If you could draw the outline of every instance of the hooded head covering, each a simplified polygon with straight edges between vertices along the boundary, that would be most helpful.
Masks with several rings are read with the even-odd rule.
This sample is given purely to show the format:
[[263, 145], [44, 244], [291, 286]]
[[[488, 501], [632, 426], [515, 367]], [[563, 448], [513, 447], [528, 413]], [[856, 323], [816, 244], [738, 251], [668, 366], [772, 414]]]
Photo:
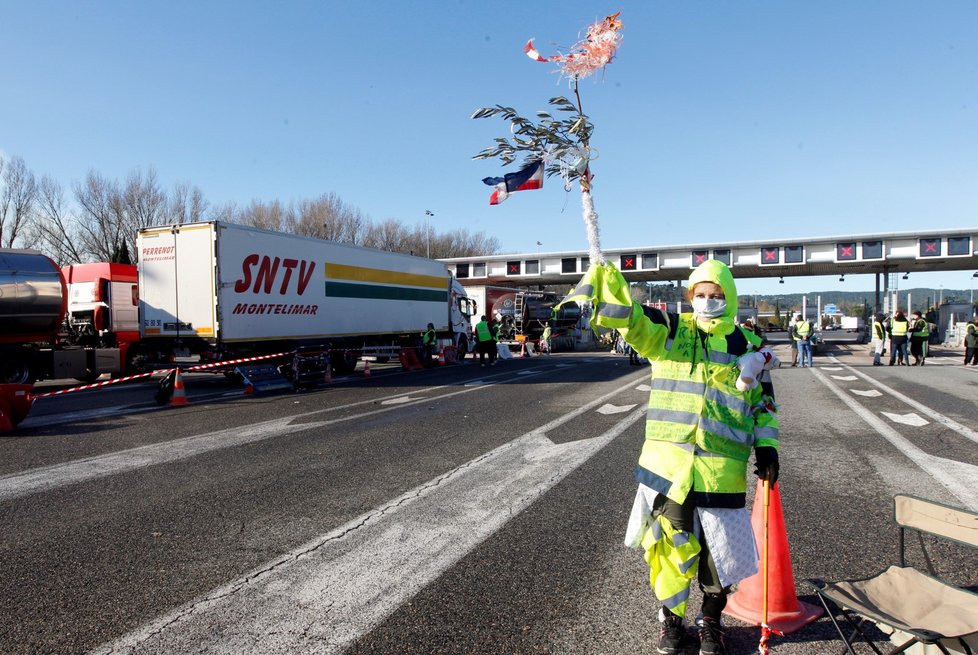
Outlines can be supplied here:
[[703, 282], [711, 282], [717, 284], [723, 289], [726, 305], [725, 313], [716, 320], [728, 321], [732, 322], [737, 313], [738, 305], [736, 287], [733, 276], [729, 268], [720, 261], [711, 259], [706, 261], [693, 270], [688, 280], [690, 297], [696, 285]]

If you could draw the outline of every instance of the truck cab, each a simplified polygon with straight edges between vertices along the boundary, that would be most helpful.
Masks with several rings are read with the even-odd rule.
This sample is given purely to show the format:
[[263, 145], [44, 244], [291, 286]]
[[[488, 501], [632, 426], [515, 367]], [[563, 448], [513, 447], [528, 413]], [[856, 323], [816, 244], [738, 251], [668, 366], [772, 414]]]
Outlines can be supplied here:
[[449, 306], [449, 324], [451, 332], [452, 344], [462, 356], [468, 353], [475, 342], [473, 334], [472, 319], [476, 313], [477, 309], [475, 300], [469, 297], [464, 286], [453, 276], [450, 283], [449, 295], [450, 299]]

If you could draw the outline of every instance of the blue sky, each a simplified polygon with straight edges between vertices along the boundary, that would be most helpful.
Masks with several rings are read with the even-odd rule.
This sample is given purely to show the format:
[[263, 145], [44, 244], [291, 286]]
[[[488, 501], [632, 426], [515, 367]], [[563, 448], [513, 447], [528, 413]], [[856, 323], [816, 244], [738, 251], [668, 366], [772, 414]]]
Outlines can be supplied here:
[[[521, 50], [530, 36], [544, 55], [567, 50], [591, 22], [621, 9], [625, 37], [618, 57], [601, 75], [581, 81], [584, 108], [595, 124], [594, 198], [605, 248], [616, 248], [978, 226], [978, 3], [970, 1], [757, 1], [541, 2], [173, 2], [0, 0], [0, 30], [6, 59], [0, 70], [0, 154], [22, 156], [34, 173], [51, 175], [68, 188], [91, 170], [122, 180], [132, 169], [154, 166], [164, 187], [187, 181], [201, 188], [211, 205], [278, 199], [288, 201], [334, 192], [377, 222], [390, 218], [420, 224], [430, 209], [433, 231], [465, 227], [498, 237], [504, 252], [558, 251], [587, 249], [579, 197], [551, 177], [542, 191], [518, 193], [494, 208], [481, 178], [506, 172], [497, 162], [470, 159], [509, 127], [501, 119], [469, 120], [474, 109], [499, 102], [530, 116], [552, 96], [570, 92], [551, 66], [530, 61]], [[873, 288], [871, 276], [839, 283], [836, 278], [741, 282], [742, 292]], [[972, 272], [920, 275], [918, 283], [968, 289]]]

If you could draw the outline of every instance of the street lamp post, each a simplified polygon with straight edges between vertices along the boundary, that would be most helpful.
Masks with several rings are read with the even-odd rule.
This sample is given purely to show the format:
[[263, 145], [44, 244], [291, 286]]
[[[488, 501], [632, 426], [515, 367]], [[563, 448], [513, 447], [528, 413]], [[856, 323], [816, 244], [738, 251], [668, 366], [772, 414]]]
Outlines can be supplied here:
[[426, 209], [425, 213], [426, 229], [426, 257], [430, 259], [430, 226], [429, 217], [435, 216], [432, 211]]

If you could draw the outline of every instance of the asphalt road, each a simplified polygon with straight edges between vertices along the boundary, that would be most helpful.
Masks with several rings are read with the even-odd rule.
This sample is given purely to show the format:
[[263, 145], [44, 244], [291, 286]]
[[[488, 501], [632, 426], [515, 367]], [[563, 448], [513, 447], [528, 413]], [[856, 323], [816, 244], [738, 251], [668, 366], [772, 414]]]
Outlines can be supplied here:
[[[41, 399], [22, 427], [0, 439], [0, 653], [508, 653], [627, 654], [654, 652], [655, 606], [641, 554], [623, 547], [622, 539], [635, 488], [631, 475], [642, 440], [649, 370], [607, 353], [561, 353], [480, 367], [471, 364], [403, 374], [394, 365], [372, 365], [370, 378], [360, 372], [309, 392], [245, 396], [237, 386], [217, 376], [187, 376], [188, 407], [157, 407], [152, 384], [123, 385]], [[905, 492], [978, 511], [978, 369], [960, 366], [961, 354], [937, 351], [924, 368], [871, 367], [867, 349], [829, 332], [828, 353], [817, 356], [815, 369], [785, 368], [775, 371], [782, 435], [781, 502], [798, 598], [814, 603], [805, 579], [869, 576], [896, 560], [892, 495]], [[798, 655], [835, 651], [834, 630], [826, 618], [772, 642], [772, 652]], [[978, 585], [978, 558], [951, 547], [938, 547], [938, 570], [965, 585]], [[758, 629], [730, 619], [731, 652], [756, 652]], [[38, 391], [64, 387], [50, 382]]]

